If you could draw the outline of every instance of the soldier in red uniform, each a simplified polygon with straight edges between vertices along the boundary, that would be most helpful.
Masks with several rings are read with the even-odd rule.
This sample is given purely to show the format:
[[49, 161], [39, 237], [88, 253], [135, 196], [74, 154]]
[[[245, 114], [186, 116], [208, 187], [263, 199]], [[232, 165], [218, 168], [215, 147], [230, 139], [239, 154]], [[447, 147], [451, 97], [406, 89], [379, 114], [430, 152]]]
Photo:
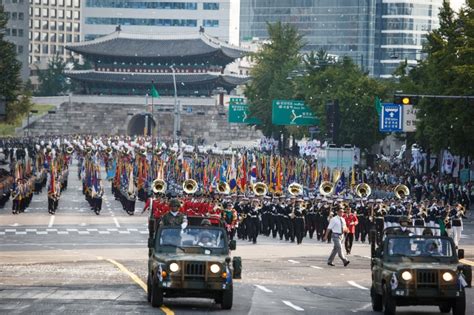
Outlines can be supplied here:
[[351, 250], [353, 242], [355, 231], [355, 229], [358, 224], [358, 219], [356, 211], [354, 210], [351, 211], [351, 209], [348, 205], [345, 210], [345, 214], [343, 216], [344, 220], [345, 219], [348, 230], [345, 234], [345, 247], [346, 253], [347, 255], [351, 254]]

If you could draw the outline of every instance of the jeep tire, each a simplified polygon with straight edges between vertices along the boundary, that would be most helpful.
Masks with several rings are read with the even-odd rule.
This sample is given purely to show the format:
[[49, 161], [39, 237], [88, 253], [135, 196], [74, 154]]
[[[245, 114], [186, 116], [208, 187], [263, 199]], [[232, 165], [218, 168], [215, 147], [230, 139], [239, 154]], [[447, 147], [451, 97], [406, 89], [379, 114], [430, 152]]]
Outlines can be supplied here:
[[221, 308], [226, 310], [230, 310], [232, 308], [233, 302], [233, 289], [231, 286], [231, 288], [224, 290], [222, 293]]
[[463, 297], [456, 298], [453, 303], [452, 306], [452, 311], [453, 315], [465, 315], [466, 305], [466, 300], [465, 296], [461, 296]]
[[451, 310], [451, 304], [446, 302], [444, 303], [443, 303], [439, 305], [439, 309], [441, 313], [449, 313]]
[[373, 311], [377, 312], [381, 312], [383, 309], [383, 304], [382, 295], [378, 294], [377, 293], [374, 286], [372, 285], [370, 290], [372, 307]]
[[384, 311], [384, 315], [395, 315], [396, 311], [396, 302], [394, 298], [390, 295], [390, 291], [388, 285], [386, 284], [384, 284], [383, 289], [383, 297]]
[[154, 282], [152, 286], [151, 299], [151, 303], [153, 307], [161, 307], [163, 304], [163, 290], [158, 285], [158, 283]]
[[147, 301], [150, 302], [151, 302], [152, 288], [152, 284], [150, 274], [148, 274], [147, 281]]

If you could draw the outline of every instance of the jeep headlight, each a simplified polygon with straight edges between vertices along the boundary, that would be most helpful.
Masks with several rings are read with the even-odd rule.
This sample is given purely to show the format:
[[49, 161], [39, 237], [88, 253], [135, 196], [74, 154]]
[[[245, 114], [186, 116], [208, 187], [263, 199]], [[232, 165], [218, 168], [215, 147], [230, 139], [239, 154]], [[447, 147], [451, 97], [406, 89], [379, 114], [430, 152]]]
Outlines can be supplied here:
[[220, 272], [221, 269], [219, 265], [217, 264], [212, 264], [210, 267], [210, 271], [215, 274], [219, 272]]
[[442, 276], [443, 280], [447, 282], [451, 282], [454, 278], [452, 274], [449, 272], [444, 272]]
[[403, 271], [405, 272], [402, 272], [401, 277], [403, 280], [408, 281], [412, 280], [412, 276], [411, 272], [407, 271]]
[[177, 272], [179, 269], [179, 265], [175, 262], [174, 262], [170, 264], [169, 267], [169, 268], [171, 272]]

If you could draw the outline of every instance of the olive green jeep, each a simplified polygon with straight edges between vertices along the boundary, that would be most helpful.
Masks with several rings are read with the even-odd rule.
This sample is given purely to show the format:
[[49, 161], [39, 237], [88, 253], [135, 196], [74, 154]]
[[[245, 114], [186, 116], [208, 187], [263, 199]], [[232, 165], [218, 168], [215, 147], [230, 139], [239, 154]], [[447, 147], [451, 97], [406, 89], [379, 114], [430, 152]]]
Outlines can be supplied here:
[[154, 308], [163, 305], [163, 298], [178, 297], [196, 297], [213, 299], [224, 309], [231, 309], [233, 302], [233, 269], [229, 250], [234, 250], [236, 246], [236, 241], [229, 241], [226, 231], [222, 226], [209, 226], [189, 225], [184, 229], [178, 226], [160, 226], [149, 243], [150, 251], [147, 282], [148, 290], [148, 300]]
[[370, 291], [373, 311], [384, 311], [384, 314], [396, 314], [396, 306], [421, 305], [437, 305], [442, 313], [447, 313], [451, 311], [455, 315], [465, 315], [466, 301], [465, 288], [467, 284], [462, 273], [462, 266], [457, 258], [464, 258], [462, 249], [456, 255], [455, 246], [452, 239], [446, 236], [416, 235], [409, 228], [403, 231], [399, 228], [386, 228], [382, 234], [371, 231], [372, 261], [371, 265], [372, 283]]

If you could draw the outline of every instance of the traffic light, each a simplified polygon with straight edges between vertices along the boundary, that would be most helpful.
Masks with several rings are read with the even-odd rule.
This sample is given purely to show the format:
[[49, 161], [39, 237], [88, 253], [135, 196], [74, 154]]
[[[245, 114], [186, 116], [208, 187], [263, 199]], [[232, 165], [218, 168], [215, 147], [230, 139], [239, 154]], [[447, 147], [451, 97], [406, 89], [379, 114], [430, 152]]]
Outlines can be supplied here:
[[412, 98], [408, 96], [399, 95], [395, 95], [394, 98], [394, 103], [396, 104], [409, 105], [413, 105], [413, 98]]

